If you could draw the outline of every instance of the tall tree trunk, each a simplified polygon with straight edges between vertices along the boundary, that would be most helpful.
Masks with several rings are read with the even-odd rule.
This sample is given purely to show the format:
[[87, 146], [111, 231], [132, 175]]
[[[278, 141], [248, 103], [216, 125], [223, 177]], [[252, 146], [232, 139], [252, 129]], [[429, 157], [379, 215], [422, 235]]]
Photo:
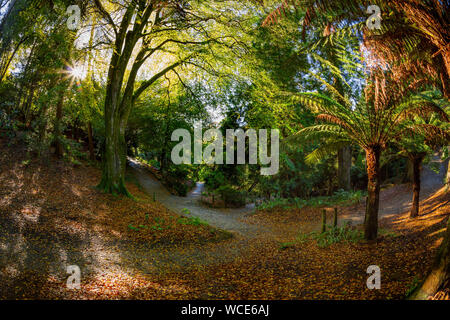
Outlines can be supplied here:
[[46, 104], [41, 107], [39, 114], [38, 121], [38, 140], [39, 146], [38, 155], [40, 156], [41, 154], [42, 148], [46, 134], [47, 126], [47, 110], [48, 108]]
[[169, 130], [170, 128], [169, 124], [170, 120], [170, 91], [169, 93], [170, 86], [170, 82], [169, 80], [168, 93], [168, 103], [166, 108], [165, 121], [164, 119], [165, 125], [163, 140], [164, 138], [163, 143], [161, 156], [160, 169], [164, 177], [167, 172], [168, 168], [167, 150], [168, 144], [170, 140], [170, 134]]
[[95, 159], [94, 147], [93, 138], [92, 122], [90, 121], [89, 120], [87, 125], [88, 129], [88, 140], [89, 154], [90, 160], [94, 161]]
[[424, 158], [424, 155], [420, 154], [419, 155], [415, 154], [410, 157], [413, 167], [413, 179], [412, 184], [413, 194], [412, 207], [410, 213], [410, 217], [413, 218], [417, 217], [419, 213], [419, 208], [421, 181], [420, 176], [421, 172], [421, 168], [422, 162]]
[[[105, 102], [104, 114], [105, 124], [105, 148], [103, 156], [103, 163], [102, 178], [98, 187], [102, 190], [108, 193], [121, 194], [131, 197], [131, 195], [126, 188], [125, 183], [126, 155], [125, 130], [129, 111], [128, 107], [131, 105], [131, 99], [133, 92], [135, 79], [139, 68], [135, 68], [138, 63], [135, 62], [130, 73], [123, 96], [121, 94], [126, 68], [143, 28], [145, 24], [141, 24], [132, 30], [127, 31], [135, 12], [136, 5], [134, 4], [128, 6], [120, 24], [120, 29], [117, 35], [113, 52], [109, 65]], [[137, 60], [142, 60], [140, 66], [143, 62], [142, 58], [145, 54], [145, 51], [141, 50], [136, 57]], [[142, 21], [147, 21], [152, 10], [146, 10], [146, 15], [142, 17]]]
[[432, 270], [425, 280], [423, 284], [411, 297], [412, 299], [419, 300], [423, 300], [435, 295], [439, 291], [444, 289], [448, 289], [450, 285], [450, 220], [449, 218], [447, 225], [446, 233], [445, 234], [444, 239], [440, 247], [435, 261]]
[[25, 111], [23, 111], [25, 118], [25, 124], [29, 129], [31, 126], [31, 109], [33, 102], [34, 94], [35, 90], [35, 86], [36, 85], [32, 84], [29, 90], [28, 95], [26, 100], [24, 100], [24, 104], [22, 108]]
[[342, 190], [349, 191], [351, 188], [351, 163], [352, 161], [351, 148], [352, 147], [348, 146], [343, 148], [338, 152], [338, 183], [339, 189], [344, 189]]
[[380, 164], [381, 146], [376, 145], [366, 149], [366, 157], [368, 180], [368, 184], [367, 189], [368, 193], [365, 217], [364, 226], [364, 236], [366, 240], [374, 240], [377, 238], [378, 228], [378, 215], [379, 205], [380, 183]]
[[[127, 190], [124, 182], [126, 163], [126, 154], [125, 131], [129, 114], [136, 98], [145, 90], [162, 76], [184, 62], [179, 61], [160, 71], [148, 80], [143, 82], [138, 89], [134, 90], [136, 78], [140, 68], [150, 55], [148, 47], [143, 46], [136, 56], [126, 81], [124, 89], [124, 76], [136, 45], [142, 37], [143, 32], [155, 7], [152, 3], [143, 5], [132, 2], [128, 5], [118, 28], [108, 73], [104, 113], [105, 121], [105, 146], [102, 179], [98, 187], [109, 193], [117, 193], [131, 196]], [[137, 13], [140, 22], [134, 22], [134, 26], [130, 29], [133, 19]]]
[[[93, 42], [95, 34], [95, 29], [97, 20], [95, 16], [96, 15], [93, 15], [92, 20], [92, 24], [90, 33], [89, 46], [88, 57], [88, 66], [87, 75], [88, 79], [92, 82], [94, 88], [95, 84], [95, 79], [94, 79], [92, 70], [93, 68], [93, 61], [92, 63], [93, 57], [92, 52]], [[94, 161], [95, 159], [94, 147], [93, 136], [92, 122], [90, 119], [87, 123], [88, 135], [88, 139], [89, 157], [91, 161]], [[92, 108], [92, 106], [90, 103], [89, 107]], [[90, 102], [93, 99], [89, 99]]]

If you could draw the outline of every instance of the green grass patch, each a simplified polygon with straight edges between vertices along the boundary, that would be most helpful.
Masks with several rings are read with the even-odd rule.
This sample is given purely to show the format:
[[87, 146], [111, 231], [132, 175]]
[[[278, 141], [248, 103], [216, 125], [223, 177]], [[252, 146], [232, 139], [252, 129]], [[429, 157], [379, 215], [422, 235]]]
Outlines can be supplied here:
[[196, 217], [181, 217], [176, 221], [180, 224], [186, 225], [201, 226], [208, 226], [208, 223], [200, 218]]

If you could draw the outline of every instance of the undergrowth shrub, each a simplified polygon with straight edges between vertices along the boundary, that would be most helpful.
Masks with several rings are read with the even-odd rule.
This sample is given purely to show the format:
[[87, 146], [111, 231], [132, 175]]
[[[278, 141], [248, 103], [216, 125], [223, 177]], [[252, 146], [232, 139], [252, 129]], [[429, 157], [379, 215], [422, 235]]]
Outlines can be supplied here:
[[360, 190], [356, 191], [350, 191], [339, 190], [335, 194], [331, 196], [327, 196], [315, 197], [309, 199], [291, 198], [278, 198], [268, 201], [266, 201], [256, 207], [259, 210], [268, 210], [276, 208], [288, 209], [291, 208], [296, 208], [300, 209], [304, 207], [315, 207], [343, 205], [348, 205], [346, 206], [354, 205], [360, 202], [363, 197], [367, 196], [365, 192]]
[[363, 238], [363, 234], [361, 231], [351, 227], [348, 223], [347, 223], [340, 227], [327, 226], [329, 227], [323, 232], [314, 231], [309, 233], [300, 233], [296, 238], [295, 242], [282, 243], [280, 249], [286, 249], [290, 247], [294, 247], [295, 245], [304, 243], [311, 240], [315, 240], [319, 248], [324, 248], [336, 243], [355, 243], [361, 241]]

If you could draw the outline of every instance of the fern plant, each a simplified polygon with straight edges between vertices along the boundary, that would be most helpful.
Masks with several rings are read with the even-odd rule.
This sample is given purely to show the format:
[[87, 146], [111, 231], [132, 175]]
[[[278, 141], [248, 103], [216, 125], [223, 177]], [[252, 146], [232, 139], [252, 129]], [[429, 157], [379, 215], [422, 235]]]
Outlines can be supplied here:
[[297, 100], [317, 113], [317, 120], [322, 123], [302, 129], [295, 138], [305, 141], [317, 140], [326, 142], [319, 149], [310, 154], [310, 158], [317, 158], [341, 144], [355, 143], [365, 150], [366, 158], [368, 181], [367, 191], [368, 197], [364, 227], [365, 239], [370, 240], [376, 239], [378, 227], [378, 218], [380, 183], [380, 161], [381, 153], [391, 141], [396, 141], [406, 134], [410, 134], [416, 130], [431, 131], [442, 130], [430, 124], [425, 125], [418, 125], [408, 119], [409, 114], [420, 114], [426, 107], [440, 114], [445, 114], [444, 110], [438, 105], [430, 103], [430, 99], [423, 95], [411, 95], [407, 93], [416, 87], [414, 81], [408, 85], [400, 86], [394, 82], [386, 85], [389, 80], [385, 74], [375, 74], [365, 92], [366, 101], [360, 101], [356, 106], [344, 105], [326, 95], [314, 92], [302, 93], [295, 96]]
[[[307, 28], [312, 26], [323, 29], [323, 38], [314, 46], [320, 46], [353, 35], [363, 39], [364, 44], [369, 50], [374, 61], [387, 63], [399, 81], [411, 76], [420, 77], [429, 83], [440, 87], [446, 98], [450, 99], [450, 47], [448, 42], [450, 38], [449, 16], [450, 8], [450, 2], [446, 1], [424, 0], [398, 0], [394, 1], [382, 0], [344, 0], [340, 1], [324, 0], [280, 0], [279, 5], [269, 13], [263, 22], [265, 26], [276, 24], [280, 19], [294, 11], [299, 15], [299, 10], [303, 16], [302, 21], [304, 35]], [[367, 9], [369, 5], [376, 5], [380, 8], [382, 16], [381, 30], [369, 30], [365, 24], [368, 18]]]

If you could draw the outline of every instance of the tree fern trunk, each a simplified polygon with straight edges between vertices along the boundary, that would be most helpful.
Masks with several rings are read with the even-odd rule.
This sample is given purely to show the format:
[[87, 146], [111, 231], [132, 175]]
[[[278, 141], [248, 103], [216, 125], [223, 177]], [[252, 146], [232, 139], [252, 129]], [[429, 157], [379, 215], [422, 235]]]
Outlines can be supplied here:
[[378, 226], [379, 195], [380, 193], [380, 164], [381, 146], [373, 146], [366, 150], [366, 158], [367, 166], [368, 182], [367, 191], [368, 193], [366, 210], [364, 226], [364, 236], [366, 240], [374, 240], [377, 238]]

